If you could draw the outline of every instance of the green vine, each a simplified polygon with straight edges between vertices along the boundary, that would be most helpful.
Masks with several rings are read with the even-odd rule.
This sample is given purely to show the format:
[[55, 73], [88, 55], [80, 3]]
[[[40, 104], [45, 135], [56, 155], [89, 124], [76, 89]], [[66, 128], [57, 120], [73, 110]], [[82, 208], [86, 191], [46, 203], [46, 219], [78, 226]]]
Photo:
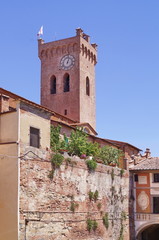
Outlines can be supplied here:
[[53, 179], [54, 173], [57, 168], [61, 168], [60, 167], [63, 162], [64, 158], [61, 154], [57, 153], [53, 155], [52, 154], [51, 160], [52, 170], [49, 172], [48, 177], [51, 179]]
[[99, 194], [97, 190], [95, 192], [89, 191], [89, 193], [88, 193], [90, 201], [94, 200], [96, 202], [98, 198]]
[[124, 171], [125, 173], [124, 169], [121, 169], [120, 172], [120, 176], [123, 177]]
[[74, 213], [76, 208], [78, 208], [79, 204], [77, 203], [72, 202], [70, 208], [70, 210]]
[[92, 201], [94, 196], [94, 193], [91, 191], [90, 190], [88, 194], [89, 196], [89, 200]]
[[98, 226], [98, 224], [96, 220], [91, 220], [90, 218], [88, 219], [87, 220], [87, 229], [90, 233], [91, 230], [97, 231], [96, 230]]
[[104, 217], [103, 215], [103, 223], [107, 230], [109, 226], [109, 224], [108, 213], [105, 213]]
[[97, 190], [96, 190], [94, 194], [94, 201], [96, 202], [98, 198], [99, 194]]

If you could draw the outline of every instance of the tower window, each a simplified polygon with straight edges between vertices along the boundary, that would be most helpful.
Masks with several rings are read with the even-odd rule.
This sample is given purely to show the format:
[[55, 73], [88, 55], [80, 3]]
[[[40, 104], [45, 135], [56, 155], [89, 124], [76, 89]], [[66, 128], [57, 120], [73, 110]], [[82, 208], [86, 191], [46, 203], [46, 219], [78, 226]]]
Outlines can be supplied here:
[[64, 110], [64, 115], [67, 115], [67, 109]]
[[64, 92], [69, 92], [70, 90], [70, 79], [69, 74], [65, 74], [64, 77]]
[[56, 77], [54, 76], [52, 76], [50, 82], [50, 93], [52, 94], [56, 94]]
[[32, 146], [38, 148], [40, 147], [40, 130], [36, 128], [30, 127], [30, 146]]
[[88, 76], [86, 79], [86, 95], [90, 96], [90, 84]]

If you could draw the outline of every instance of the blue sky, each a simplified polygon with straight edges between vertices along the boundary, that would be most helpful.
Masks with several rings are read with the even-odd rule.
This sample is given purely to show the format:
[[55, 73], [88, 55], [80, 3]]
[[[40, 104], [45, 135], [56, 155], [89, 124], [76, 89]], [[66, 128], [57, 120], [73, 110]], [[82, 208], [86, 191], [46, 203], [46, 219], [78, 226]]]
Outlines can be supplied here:
[[122, 0], [104, 0], [94, 1], [87, 0], [75, 1], [71, 0], [63, 1], [48, 0], [44, 1], [40, 0], [28, 1], [17, 0], [11, 1], [6, 0], [1, 2], [0, 7], [0, 28], [1, 32], [0, 43], [0, 86], [31, 100], [39, 103], [40, 95], [40, 62], [37, 55], [37, 37], [36, 35], [42, 24], [44, 27], [44, 33], [43, 38], [46, 42], [74, 36], [76, 27], [81, 27], [85, 33], [91, 36], [91, 43], [96, 42], [98, 45], [98, 63], [96, 66], [96, 85], [97, 131], [100, 137], [128, 142], [144, 150], [147, 146], [150, 148], [153, 156], [159, 156], [159, 47], [159, 1], [137, 0], [130, 1]]

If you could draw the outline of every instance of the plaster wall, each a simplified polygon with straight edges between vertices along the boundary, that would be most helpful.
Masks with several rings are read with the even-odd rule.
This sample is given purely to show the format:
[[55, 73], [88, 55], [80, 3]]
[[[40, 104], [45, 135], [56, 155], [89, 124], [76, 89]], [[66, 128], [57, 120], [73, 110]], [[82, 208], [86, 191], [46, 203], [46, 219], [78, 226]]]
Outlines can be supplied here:
[[38, 115], [37, 116], [36, 109], [32, 109], [35, 110], [31, 112], [27, 111], [21, 110], [20, 121], [21, 121], [20, 128], [20, 136], [21, 144], [22, 142], [25, 146], [29, 146], [30, 144], [30, 127], [34, 127], [35, 128], [40, 129], [40, 149], [46, 149], [50, 148], [50, 120], [42, 117]]
[[18, 139], [18, 115], [17, 111], [15, 112], [11, 112], [5, 113], [0, 115], [0, 141], [1, 143], [8, 142], [16, 142]]
[[18, 157], [17, 159], [18, 153], [18, 145], [16, 144], [7, 144], [3, 145], [0, 145], [0, 240], [17, 240], [18, 238]]

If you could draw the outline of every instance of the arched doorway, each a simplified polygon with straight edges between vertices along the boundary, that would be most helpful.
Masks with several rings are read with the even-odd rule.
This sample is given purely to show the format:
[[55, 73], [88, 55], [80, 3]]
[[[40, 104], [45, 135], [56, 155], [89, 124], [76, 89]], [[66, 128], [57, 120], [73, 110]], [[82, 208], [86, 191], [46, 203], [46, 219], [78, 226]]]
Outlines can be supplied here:
[[141, 231], [140, 232], [137, 237], [138, 240], [158, 240], [159, 238], [159, 224], [153, 224], [149, 226], [148, 226]]

